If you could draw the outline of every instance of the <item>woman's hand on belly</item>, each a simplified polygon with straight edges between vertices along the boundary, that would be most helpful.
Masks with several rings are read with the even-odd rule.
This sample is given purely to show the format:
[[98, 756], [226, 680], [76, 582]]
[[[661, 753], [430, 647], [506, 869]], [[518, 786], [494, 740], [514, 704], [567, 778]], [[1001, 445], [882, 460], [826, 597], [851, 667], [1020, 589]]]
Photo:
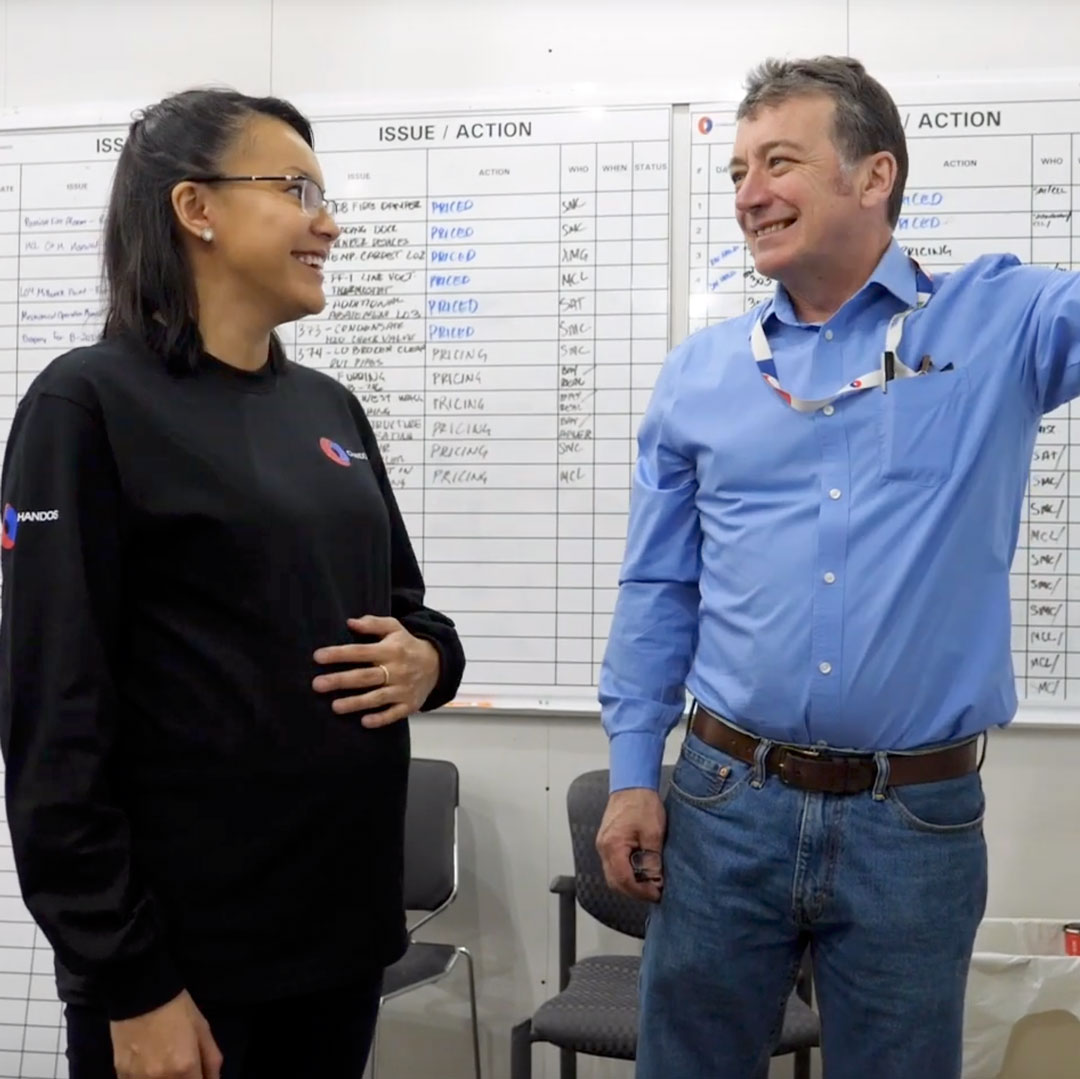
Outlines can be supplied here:
[[313, 689], [320, 694], [358, 690], [356, 695], [335, 699], [330, 705], [337, 714], [347, 714], [360, 711], [368, 712], [360, 720], [365, 727], [380, 727], [403, 719], [420, 709], [437, 684], [440, 671], [440, 658], [437, 649], [427, 640], [413, 636], [396, 618], [366, 616], [348, 621], [349, 629], [358, 634], [381, 638], [375, 643], [334, 645], [318, 649], [314, 654], [316, 663], [328, 665], [355, 664], [351, 669], [320, 675], [313, 680]]

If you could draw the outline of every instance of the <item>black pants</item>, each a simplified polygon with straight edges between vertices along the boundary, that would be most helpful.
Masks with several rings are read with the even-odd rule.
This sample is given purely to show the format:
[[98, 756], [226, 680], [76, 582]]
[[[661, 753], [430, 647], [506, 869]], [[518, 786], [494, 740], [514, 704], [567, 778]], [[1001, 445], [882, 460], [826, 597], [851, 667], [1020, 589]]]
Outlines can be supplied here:
[[[373, 1038], [381, 989], [381, 979], [376, 983], [257, 1005], [200, 1005], [224, 1059], [221, 1079], [361, 1079]], [[104, 1011], [68, 1004], [65, 1009], [67, 1023], [69, 1079], [116, 1079], [108, 1019]]]

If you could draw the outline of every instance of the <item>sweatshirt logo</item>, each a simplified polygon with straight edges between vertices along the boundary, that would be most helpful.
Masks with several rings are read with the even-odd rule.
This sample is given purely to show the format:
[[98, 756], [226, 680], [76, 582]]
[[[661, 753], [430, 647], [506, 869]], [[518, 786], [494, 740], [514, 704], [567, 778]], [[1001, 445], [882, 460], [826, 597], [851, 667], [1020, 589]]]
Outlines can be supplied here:
[[367, 460], [367, 455], [362, 452], [347, 451], [339, 444], [323, 436], [319, 443], [320, 448], [325, 455], [336, 464], [343, 467], [350, 467], [352, 459]]
[[8, 503], [3, 509], [2, 522], [0, 522], [0, 547], [4, 550], [10, 550], [14, 548], [18, 524], [18, 515], [16, 510]]
[[18, 511], [9, 504], [5, 504], [0, 521], [0, 549], [9, 550], [14, 548], [19, 525], [23, 523], [46, 523], [59, 521], [59, 509]]

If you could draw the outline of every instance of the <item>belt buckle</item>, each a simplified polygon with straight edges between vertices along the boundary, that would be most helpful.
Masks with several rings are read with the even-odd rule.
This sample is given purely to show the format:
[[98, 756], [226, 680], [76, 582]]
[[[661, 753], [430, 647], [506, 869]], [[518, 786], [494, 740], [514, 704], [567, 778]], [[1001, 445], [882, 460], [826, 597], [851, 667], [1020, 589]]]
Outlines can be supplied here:
[[786, 785], [792, 786], [786, 772], [787, 760], [789, 756], [800, 757], [805, 759], [818, 761], [826, 759], [831, 755], [823, 754], [820, 750], [788, 746], [780, 746], [781, 752], [777, 766], [777, 773], [782, 782]]

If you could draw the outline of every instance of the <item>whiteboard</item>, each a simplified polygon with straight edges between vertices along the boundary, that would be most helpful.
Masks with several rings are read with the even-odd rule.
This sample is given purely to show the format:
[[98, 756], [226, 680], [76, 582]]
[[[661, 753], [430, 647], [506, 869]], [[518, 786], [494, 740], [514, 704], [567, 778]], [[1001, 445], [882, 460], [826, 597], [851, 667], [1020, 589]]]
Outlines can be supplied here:
[[[339, 114], [315, 121], [316, 145], [330, 194], [339, 200], [342, 234], [327, 269], [328, 306], [321, 315], [281, 330], [291, 356], [338, 379], [361, 398], [374, 427], [435, 606], [456, 618], [470, 663], [461, 702], [494, 702], [502, 694], [543, 705], [555, 698], [589, 710], [615, 597], [626, 524], [635, 430], [668, 345], [671, 107], [652, 106], [373, 116]], [[81, 128], [4, 133], [0, 153], [0, 441], [5, 441], [16, 402], [36, 374], [60, 351], [95, 340], [100, 325], [99, 233], [121, 128]]]
[[[955, 86], [945, 93], [939, 85], [893, 88], [908, 138], [910, 173], [896, 235], [901, 245], [931, 273], [950, 271], [984, 253], [1011, 252], [1027, 263], [1080, 271], [1080, 230], [1073, 212], [1080, 208], [1080, 99], [1074, 89], [1038, 85], [1003, 87]], [[1080, 705], [1080, 407], [1069, 403], [1046, 416], [1040, 426], [1011, 575], [1014, 668], [1021, 707], [1017, 722], [1072, 723], [1076, 716], [1060, 706]], [[773, 283], [756, 274], [734, 217], [732, 186], [726, 170], [733, 148], [736, 104], [730, 101], [691, 105], [688, 118], [691, 145], [688, 328], [690, 332], [752, 308], [772, 295]]]
[[668, 346], [671, 108], [664, 106], [406, 117], [327, 120], [317, 125], [317, 147], [331, 192], [347, 196], [328, 279], [333, 297], [322, 316], [298, 324], [296, 359], [327, 371], [359, 393], [374, 427], [425, 575], [430, 604], [453, 615], [469, 659], [461, 701], [578, 699], [594, 709], [597, 670], [610, 624], [625, 533], [636, 427]]

